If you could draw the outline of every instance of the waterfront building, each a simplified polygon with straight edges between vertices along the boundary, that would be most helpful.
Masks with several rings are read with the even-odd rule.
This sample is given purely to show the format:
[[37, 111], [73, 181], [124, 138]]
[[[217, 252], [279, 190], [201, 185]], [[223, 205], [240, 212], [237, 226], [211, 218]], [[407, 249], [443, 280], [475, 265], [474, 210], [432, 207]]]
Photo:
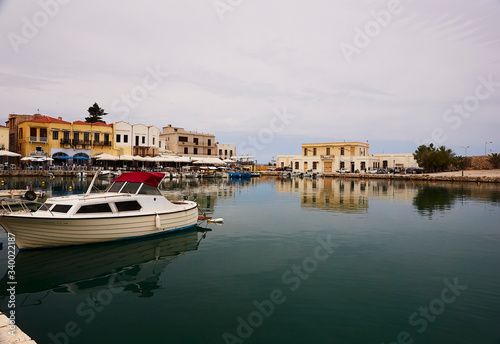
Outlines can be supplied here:
[[86, 160], [99, 153], [105, 153], [116, 155], [117, 151], [113, 146], [113, 124], [98, 123], [88, 123], [81, 121], [70, 122], [62, 120], [61, 116], [57, 118], [39, 115], [18, 124], [17, 133], [18, 141], [17, 148], [17, 152], [24, 156], [35, 156], [50, 157], [56, 159], [63, 159], [66, 157], [72, 157], [78, 160]]
[[5, 126], [0, 125], [0, 150], [9, 150], [9, 128]]
[[230, 158], [235, 156], [236, 154], [236, 146], [228, 144], [222, 144], [218, 142], [216, 143], [217, 149], [217, 157], [224, 159], [230, 159]]
[[164, 142], [162, 150], [165, 151], [171, 151], [175, 154], [183, 156], [204, 157], [217, 157], [217, 148], [214, 134], [202, 133], [191, 131], [185, 131], [184, 128], [177, 127], [173, 127], [169, 124], [168, 126], [164, 127], [160, 135], [162, 143]]
[[332, 143], [310, 143], [302, 144], [302, 155], [277, 155], [277, 167], [289, 167], [298, 172], [305, 172], [308, 170], [312, 170], [316, 172], [329, 173], [342, 169], [348, 170], [349, 172], [360, 171], [368, 171], [374, 169], [384, 168], [385, 169], [397, 167], [418, 167], [415, 161], [412, 154], [369, 154], [369, 143], [357, 142], [336, 142]]

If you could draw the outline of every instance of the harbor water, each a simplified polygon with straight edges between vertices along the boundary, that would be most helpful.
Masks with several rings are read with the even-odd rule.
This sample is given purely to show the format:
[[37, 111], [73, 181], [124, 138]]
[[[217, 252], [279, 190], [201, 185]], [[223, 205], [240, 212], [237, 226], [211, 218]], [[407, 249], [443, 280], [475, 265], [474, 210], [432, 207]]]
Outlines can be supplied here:
[[[15, 258], [15, 322], [20, 328], [38, 343], [303, 343], [500, 343], [500, 185], [492, 184], [373, 180], [256, 178], [242, 181], [219, 180], [173, 180], [164, 182], [162, 187], [169, 199], [195, 199], [209, 216], [224, 218], [224, 225], [204, 224], [190, 230], [142, 239], [54, 249], [20, 251]], [[28, 183], [51, 196], [84, 192], [91, 179], [69, 178], [41, 179], [4, 178], [1, 189], [25, 188]], [[10, 295], [8, 291], [7, 234], [1, 229], [0, 240], [5, 244], [0, 253], [0, 310], [8, 314]], [[104, 189], [110, 182], [101, 179], [96, 187]]]

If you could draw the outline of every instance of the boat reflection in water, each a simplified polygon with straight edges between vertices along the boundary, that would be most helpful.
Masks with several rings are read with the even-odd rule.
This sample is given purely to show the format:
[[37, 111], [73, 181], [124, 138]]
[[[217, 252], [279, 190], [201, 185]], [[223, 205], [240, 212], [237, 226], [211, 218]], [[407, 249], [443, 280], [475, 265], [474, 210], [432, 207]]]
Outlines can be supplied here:
[[[153, 290], [161, 288], [160, 277], [168, 264], [186, 252], [196, 250], [200, 242], [206, 235], [205, 229], [196, 227], [181, 232], [146, 238], [107, 243], [84, 245], [46, 250], [20, 251], [16, 258], [16, 295], [49, 291], [59, 293], [68, 293], [79, 294], [96, 292], [105, 289], [119, 288], [123, 290], [138, 293], [140, 297], [148, 297], [153, 296]], [[7, 272], [0, 282], [1, 285], [6, 285], [9, 276]], [[2, 289], [0, 296], [6, 296], [6, 288]]]

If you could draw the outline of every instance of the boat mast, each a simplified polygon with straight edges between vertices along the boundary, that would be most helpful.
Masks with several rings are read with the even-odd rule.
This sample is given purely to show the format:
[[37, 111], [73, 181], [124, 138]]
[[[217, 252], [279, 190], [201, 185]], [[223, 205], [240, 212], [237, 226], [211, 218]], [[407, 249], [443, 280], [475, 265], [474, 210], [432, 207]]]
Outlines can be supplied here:
[[88, 196], [89, 195], [91, 191], [95, 181], [99, 173], [99, 170], [97, 170], [90, 184], [86, 193], [85, 192], [85, 196]]

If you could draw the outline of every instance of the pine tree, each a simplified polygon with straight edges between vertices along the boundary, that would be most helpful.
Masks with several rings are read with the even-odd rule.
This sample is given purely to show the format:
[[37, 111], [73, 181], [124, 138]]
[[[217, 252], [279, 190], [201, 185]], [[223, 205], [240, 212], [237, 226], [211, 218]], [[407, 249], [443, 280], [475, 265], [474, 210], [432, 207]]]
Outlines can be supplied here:
[[94, 102], [93, 106], [92, 106], [88, 108], [89, 115], [90, 116], [85, 118], [86, 123], [97, 123], [95, 122], [107, 123], [103, 120], [103, 116], [107, 115], [108, 114], [104, 112], [104, 109], [100, 108], [98, 104]]

